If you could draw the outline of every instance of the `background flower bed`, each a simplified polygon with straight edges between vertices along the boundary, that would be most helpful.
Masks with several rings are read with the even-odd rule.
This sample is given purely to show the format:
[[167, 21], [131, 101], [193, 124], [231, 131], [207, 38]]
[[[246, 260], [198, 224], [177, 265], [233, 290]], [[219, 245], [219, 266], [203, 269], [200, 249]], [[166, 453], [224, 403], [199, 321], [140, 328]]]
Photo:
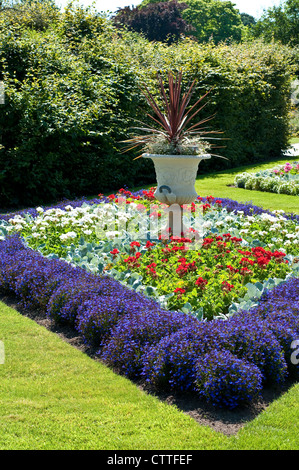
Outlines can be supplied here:
[[299, 195], [299, 162], [293, 162], [292, 164], [288, 163], [273, 168], [273, 169], [261, 171], [253, 174], [246, 172], [236, 176], [234, 182], [237, 187], [253, 190], [272, 192], [280, 194]]
[[[207, 322], [203, 322], [187, 314], [164, 309], [155, 301], [125, 286], [108, 276], [99, 276], [59, 259], [50, 259], [24, 245], [16, 234], [1, 241], [0, 282], [1, 293], [8, 295], [14, 294], [24, 306], [42, 308], [56, 321], [69, 324], [78, 330], [87, 343], [97, 347], [99, 357], [112, 367], [132, 378], [139, 378], [148, 382], [150, 386], [165, 389], [192, 390], [215, 405], [232, 408], [255, 399], [265, 384], [281, 384], [289, 377], [298, 379], [298, 367], [290, 361], [292, 341], [298, 338], [298, 300], [299, 280], [293, 277], [268, 291], [264, 291], [256, 307], [246, 312], [241, 310], [228, 319], [217, 319]], [[265, 212], [260, 209], [227, 201], [227, 207], [233, 207], [249, 214]], [[289, 215], [288, 220], [298, 221], [298, 216]]]

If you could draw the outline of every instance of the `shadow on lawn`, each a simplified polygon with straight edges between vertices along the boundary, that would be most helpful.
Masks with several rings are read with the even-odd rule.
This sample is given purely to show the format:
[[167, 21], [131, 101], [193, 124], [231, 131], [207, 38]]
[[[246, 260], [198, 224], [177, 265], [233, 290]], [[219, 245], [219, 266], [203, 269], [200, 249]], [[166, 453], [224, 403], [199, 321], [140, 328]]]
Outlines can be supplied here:
[[[187, 414], [199, 424], [203, 426], [208, 426], [214, 430], [229, 436], [235, 434], [247, 423], [253, 420], [275, 400], [288, 390], [294, 383], [286, 381], [285, 385], [278, 388], [264, 389], [260, 400], [247, 406], [233, 410], [219, 409], [198, 398], [195, 394], [187, 393], [157, 392], [141, 381], [131, 381], [140, 389], [144, 392], [153, 395], [158, 399], [167, 404], [173, 406]], [[93, 349], [84, 344], [81, 336], [79, 336], [77, 331], [68, 326], [62, 326], [57, 324], [42, 311], [36, 310], [28, 310], [21, 307], [15, 297], [0, 296], [0, 300], [8, 306], [15, 309], [21, 314], [33, 320], [37, 323], [60, 337], [61, 339], [90, 357], [91, 359], [101, 362], [97, 355], [98, 348]], [[113, 370], [116, 374], [120, 375], [119, 370]]]

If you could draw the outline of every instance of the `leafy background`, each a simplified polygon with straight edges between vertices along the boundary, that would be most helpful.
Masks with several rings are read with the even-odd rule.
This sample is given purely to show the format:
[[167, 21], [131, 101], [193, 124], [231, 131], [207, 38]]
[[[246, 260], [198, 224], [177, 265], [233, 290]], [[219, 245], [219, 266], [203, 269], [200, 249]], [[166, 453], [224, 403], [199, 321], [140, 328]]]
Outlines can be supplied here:
[[92, 195], [124, 186], [141, 186], [156, 181], [152, 163], [141, 160], [133, 161], [136, 153], [122, 154], [121, 140], [129, 137], [136, 118], [145, 120], [148, 107], [138, 86], [145, 82], [156, 95], [156, 72], [182, 69], [186, 86], [189, 80], [198, 79], [194, 100], [211, 88], [209, 104], [205, 109], [204, 117], [216, 112], [215, 118], [211, 123], [211, 128], [223, 131], [223, 148], [218, 150], [228, 161], [216, 158], [200, 165], [199, 172], [205, 172], [211, 169], [223, 169], [279, 156], [288, 143], [291, 81], [297, 66], [297, 51], [287, 45], [278, 47], [275, 43], [266, 43], [259, 39], [230, 44], [209, 42], [201, 44], [186, 37], [170, 45], [162, 42], [151, 42], [135, 32], [116, 28], [111, 21], [90, 8], [85, 9], [70, 3], [62, 14], [52, 2], [31, 2], [21, 15], [12, 10], [0, 15], [0, 78], [5, 84], [5, 105], [1, 105], [0, 124], [0, 207], [5, 208], [52, 202], [59, 199]]

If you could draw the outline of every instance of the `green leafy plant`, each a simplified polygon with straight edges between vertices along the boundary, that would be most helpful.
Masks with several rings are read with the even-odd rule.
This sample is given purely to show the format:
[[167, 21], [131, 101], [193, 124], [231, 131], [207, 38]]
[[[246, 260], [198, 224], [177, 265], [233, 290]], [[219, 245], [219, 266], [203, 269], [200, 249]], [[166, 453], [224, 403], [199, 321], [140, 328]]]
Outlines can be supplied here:
[[168, 94], [165, 88], [161, 75], [157, 73], [158, 85], [161, 101], [161, 106], [145, 84], [141, 90], [151, 108], [154, 111], [154, 115], [147, 113], [147, 115], [156, 125], [155, 127], [149, 126], [141, 122], [145, 127], [135, 127], [134, 129], [147, 133], [140, 135], [135, 135], [133, 138], [123, 141], [129, 145], [125, 151], [131, 150], [137, 147], [142, 146], [145, 151], [149, 153], [174, 154], [174, 155], [187, 154], [196, 154], [206, 152], [212, 148], [212, 145], [206, 141], [208, 134], [218, 134], [221, 132], [207, 130], [205, 124], [212, 119], [214, 115], [200, 119], [197, 123], [192, 123], [193, 119], [200, 113], [207, 104], [207, 102], [198, 107], [207, 96], [210, 90], [203, 95], [188, 109], [187, 109], [194, 91], [196, 80], [193, 80], [187, 91], [183, 93], [182, 86], [182, 72], [180, 71], [175, 75], [169, 71], [168, 74]]

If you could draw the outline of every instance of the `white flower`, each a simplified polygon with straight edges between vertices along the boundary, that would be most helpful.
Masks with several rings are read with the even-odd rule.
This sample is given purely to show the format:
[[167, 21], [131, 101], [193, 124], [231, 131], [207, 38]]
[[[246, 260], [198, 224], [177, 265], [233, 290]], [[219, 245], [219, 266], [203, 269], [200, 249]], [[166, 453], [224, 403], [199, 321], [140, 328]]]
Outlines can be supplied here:
[[61, 234], [59, 238], [62, 240], [66, 240], [70, 238], [70, 239], [72, 238], [76, 238], [77, 236], [78, 235], [74, 232], [70, 232], [72, 231], [65, 233], [66, 234]]
[[212, 226], [212, 222], [211, 221], [207, 221], [203, 223], [203, 227], [206, 228], [211, 228]]
[[88, 230], [83, 230], [83, 233], [86, 235], [91, 235], [92, 234], [92, 230], [86, 229]]
[[273, 213], [278, 214], [282, 214], [285, 212], [282, 210], [273, 210]]
[[117, 237], [121, 234], [119, 232], [115, 231], [108, 231], [106, 232], [106, 236], [108, 239], [112, 239]]
[[296, 238], [296, 235], [291, 233], [287, 233], [286, 236], [288, 238]]

